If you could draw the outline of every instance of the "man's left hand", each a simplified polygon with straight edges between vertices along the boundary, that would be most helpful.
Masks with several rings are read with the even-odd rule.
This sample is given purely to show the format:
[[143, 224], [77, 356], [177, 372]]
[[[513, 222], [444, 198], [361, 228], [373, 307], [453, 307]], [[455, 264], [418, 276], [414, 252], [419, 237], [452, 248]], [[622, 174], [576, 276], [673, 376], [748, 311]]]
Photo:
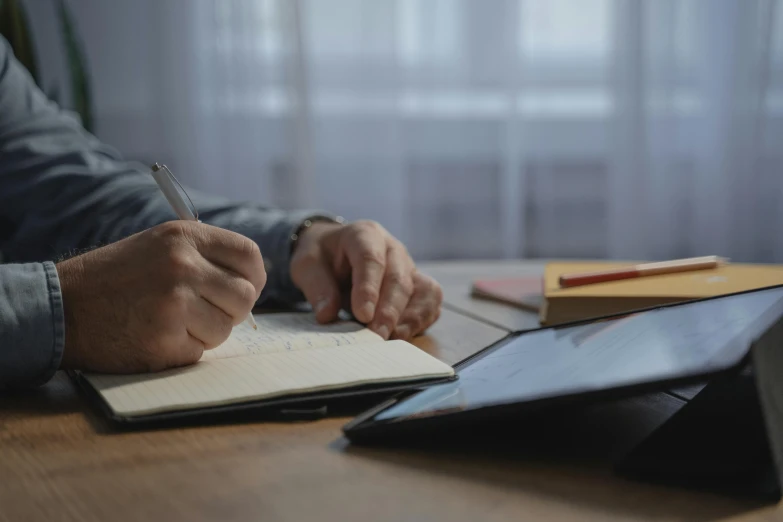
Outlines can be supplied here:
[[432, 278], [417, 271], [414, 263], [403, 244], [392, 236], [379, 224], [369, 221], [360, 221], [344, 225], [321, 222], [316, 222], [302, 232], [292, 255], [290, 270], [292, 279], [312, 306], [319, 322], [326, 323], [337, 319], [340, 309], [344, 307], [350, 310], [354, 316], [384, 338], [408, 339], [424, 331], [439, 318], [443, 296], [442, 289]]

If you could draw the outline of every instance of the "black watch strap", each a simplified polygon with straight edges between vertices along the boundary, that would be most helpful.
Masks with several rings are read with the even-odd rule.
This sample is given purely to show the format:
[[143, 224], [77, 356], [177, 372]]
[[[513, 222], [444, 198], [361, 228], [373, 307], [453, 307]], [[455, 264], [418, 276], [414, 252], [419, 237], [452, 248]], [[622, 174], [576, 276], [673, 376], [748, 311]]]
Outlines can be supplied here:
[[290, 236], [289, 248], [289, 252], [293, 252], [302, 233], [309, 228], [315, 223], [320, 222], [325, 222], [337, 224], [344, 224], [345, 220], [339, 216], [317, 215], [313, 215], [303, 221]]

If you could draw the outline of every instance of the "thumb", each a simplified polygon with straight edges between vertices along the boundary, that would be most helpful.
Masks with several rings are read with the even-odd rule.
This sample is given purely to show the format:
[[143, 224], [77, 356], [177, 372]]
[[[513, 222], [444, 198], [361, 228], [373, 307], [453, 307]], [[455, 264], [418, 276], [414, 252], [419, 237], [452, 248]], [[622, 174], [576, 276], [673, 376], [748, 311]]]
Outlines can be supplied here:
[[296, 286], [301, 290], [315, 312], [316, 318], [321, 324], [337, 320], [341, 306], [340, 293], [335, 277], [328, 266], [321, 260], [314, 260], [303, 263], [298, 263], [292, 269], [291, 277]]

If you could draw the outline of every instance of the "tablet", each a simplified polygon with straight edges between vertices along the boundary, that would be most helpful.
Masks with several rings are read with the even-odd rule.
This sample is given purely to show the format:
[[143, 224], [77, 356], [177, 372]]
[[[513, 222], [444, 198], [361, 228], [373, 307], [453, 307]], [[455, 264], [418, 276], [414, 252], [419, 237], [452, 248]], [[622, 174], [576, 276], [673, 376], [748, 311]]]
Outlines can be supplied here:
[[357, 417], [342, 429], [347, 437], [354, 441], [436, 426], [448, 426], [457, 421], [470, 424], [488, 416], [502, 416], [540, 408], [557, 403], [587, 401], [665, 390], [672, 386], [700, 382], [723, 372], [739, 371], [747, 360], [752, 343], [783, 318], [783, 286], [667, 306], [619, 316], [514, 334], [457, 365], [457, 380], [402, 394]]

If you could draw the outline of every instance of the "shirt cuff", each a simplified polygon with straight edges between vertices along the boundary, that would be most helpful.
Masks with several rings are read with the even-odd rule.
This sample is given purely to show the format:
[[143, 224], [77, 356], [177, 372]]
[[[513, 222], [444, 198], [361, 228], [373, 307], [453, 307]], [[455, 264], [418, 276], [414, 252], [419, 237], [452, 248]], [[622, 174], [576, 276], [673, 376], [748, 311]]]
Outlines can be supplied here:
[[0, 265], [0, 388], [14, 388], [34, 386], [47, 382], [59, 368], [64, 348], [65, 334], [63, 304], [60, 284], [54, 262]]

